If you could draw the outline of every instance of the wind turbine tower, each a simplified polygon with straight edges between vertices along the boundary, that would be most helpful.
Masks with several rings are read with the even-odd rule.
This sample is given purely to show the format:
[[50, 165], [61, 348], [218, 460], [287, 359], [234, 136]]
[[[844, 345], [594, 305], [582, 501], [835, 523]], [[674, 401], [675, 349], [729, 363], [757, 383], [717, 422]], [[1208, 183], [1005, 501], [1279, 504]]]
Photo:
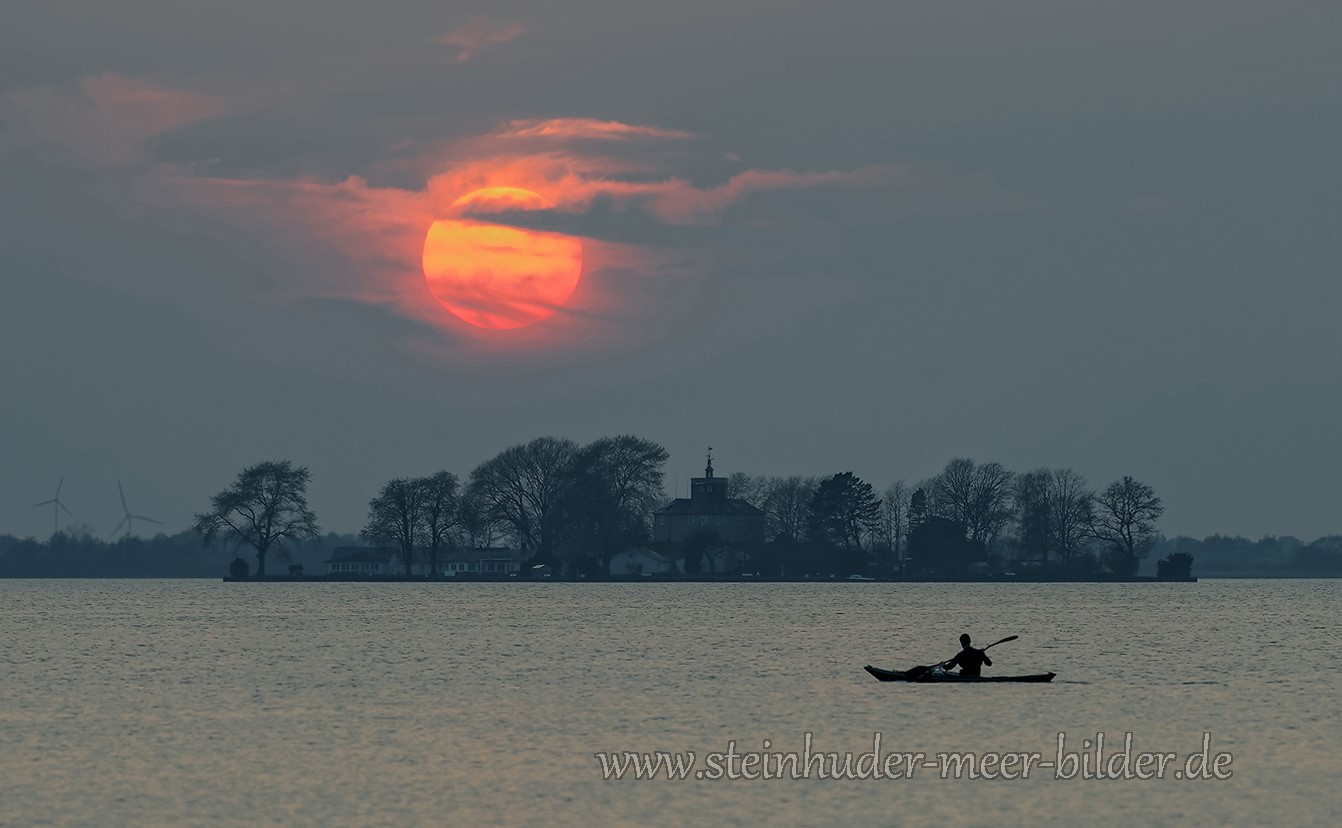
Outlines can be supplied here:
[[139, 520], [160, 525], [162, 522], [145, 516], [133, 514], [129, 509], [124, 495], [124, 491], [118, 479], [118, 489], [124, 514], [123, 520], [117, 526], [108, 536], [108, 540], [111, 540], [123, 526], [126, 528], [125, 537], [130, 537], [133, 533], [133, 520]]
[[53, 505], [53, 536], [58, 532], [59, 513], [64, 510], [67, 516], [73, 517], [60, 498], [60, 493], [63, 486], [63, 475], [59, 481], [55, 496], [51, 499], [35, 504], [35, 508], [47, 505]]

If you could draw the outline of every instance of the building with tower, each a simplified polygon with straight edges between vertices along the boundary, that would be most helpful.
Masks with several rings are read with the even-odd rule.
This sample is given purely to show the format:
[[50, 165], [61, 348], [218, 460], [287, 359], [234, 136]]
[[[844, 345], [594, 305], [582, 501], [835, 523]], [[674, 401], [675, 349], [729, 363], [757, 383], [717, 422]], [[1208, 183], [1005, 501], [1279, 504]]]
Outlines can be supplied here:
[[710, 539], [717, 544], [742, 548], [762, 543], [764, 535], [764, 511], [741, 499], [731, 497], [728, 479], [714, 475], [710, 448], [704, 477], [691, 479], [690, 498], [678, 498], [653, 513], [653, 536], [656, 543], [684, 543], [693, 536]]

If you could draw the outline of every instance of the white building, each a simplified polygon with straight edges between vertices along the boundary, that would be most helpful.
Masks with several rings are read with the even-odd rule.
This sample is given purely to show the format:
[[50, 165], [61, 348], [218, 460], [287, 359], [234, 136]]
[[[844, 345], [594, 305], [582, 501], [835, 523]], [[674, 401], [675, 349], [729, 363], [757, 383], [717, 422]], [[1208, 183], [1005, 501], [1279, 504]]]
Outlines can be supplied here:
[[529, 556], [525, 551], [506, 548], [452, 548], [439, 558], [439, 568], [443, 576], [473, 575], [499, 577], [515, 576], [520, 572], [522, 565]]

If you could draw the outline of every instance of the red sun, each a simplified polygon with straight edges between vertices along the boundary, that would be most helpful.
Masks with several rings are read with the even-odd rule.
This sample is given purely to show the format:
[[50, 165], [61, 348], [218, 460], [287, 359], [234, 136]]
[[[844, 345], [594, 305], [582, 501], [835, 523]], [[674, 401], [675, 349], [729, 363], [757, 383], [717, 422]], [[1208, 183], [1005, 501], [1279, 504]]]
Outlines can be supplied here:
[[422, 267], [429, 289], [440, 304], [459, 319], [479, 328], [502, 330], [526, 327], [549, 317], [568, 302], [577, 287], [582, 271], [582, 246], [579, 240], [570, 236], [493, 224], [470, 217], [499, 211], [544, 209], [552, 206], [537, 193], [520, 188], [492, 187], [471, 192], [453, 203], [453, 212], [464, 217], [434, 221], [428, 231], [423, 246]]

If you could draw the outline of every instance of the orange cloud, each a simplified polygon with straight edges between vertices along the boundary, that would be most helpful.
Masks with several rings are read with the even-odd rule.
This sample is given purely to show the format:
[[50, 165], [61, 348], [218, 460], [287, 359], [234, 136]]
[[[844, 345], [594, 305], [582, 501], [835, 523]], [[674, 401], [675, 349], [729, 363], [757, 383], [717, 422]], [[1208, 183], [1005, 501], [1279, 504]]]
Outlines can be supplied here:
[[[216, 227], [236, 250], [238, 233], [248, 238], [249, 261], [271, 278], [269, 288], [255, 298], [263, 302], [286, 303], [311, 298], [330, 298], [380, 307], [432, 329], [452, 333], [448, 338], [411, 334], [407, 346], [435, 361], [449, 362], [462, 370], [484, 370], [564, 351], [605, 349], [666, 329], [678, 315], [663, 317], [668, 308], [692, 294], [671, 287], [685, 284], [688, 257], [588, 238], [581, 238], [581, 282], [563, 306], [546, 305], [535, 324], [510, 330], [487, 330], [461, 321], [465, 318], [516, 318], [513, 298], [456, 294], [449, 312], [425, 273], [426, 240], [435, 222], [454, 213], [436, 192], [372, 186], [359, 176], [333, 183], [309, 179], [281, 181], [234, 180], [180, 176], [167, 171], [142, 182], [140, 198], [205, 218], [205, 227]], [[472, 206], [482, 212], [524, 208], [506, 198], [478, 197]], [[559, 234], [537, 234], [548, 239], [563, 239]], [[491, 354], [502, 362], [481, 359]]]
[[414, 318], [426, 319], [422, 301], [422, 281], [418, 266], [426, 228], [436, 219], [423, 194], [392, 188], [371, 187], [359, 176], [332, 183], [309, 179], [277, 181], [243, 180], [181, 176], [168, 172], [144, 180], [139, 195], [164, 206], [185, 207], [248, 235], [278, 261], [286, 262], [284, 275], [267, 298], [278, 302], [301, 297], [343, 298], [392, 307]]
[[[732, 206], [754, 195], [775, 191], [826, 188], [859, 189], [896, 186], [908, 170], [897, 165], [873, 165], [850, 171], [743, 170], [719, 185], [699, 186], [675, 174], [672, 168], [686, 159], [686, 148], [675, 144], [697, 138], [693, 133], [661, 127], [582, 118], [512, 120], [486, 134], [460, 140], [428, 153], [418, 164], [426, 180], [425, 189], [437, 203], [450, 204], [462, 194], [491, 187], [520, 187], [542, 194], [557, 212], [585, 212], [599, 199], [620, 209], [638, 209], [663, 222], [680, 225], [710, 222]], [[618, 156], [598, 151], [593, 142], [624, 145], [623, 154]]]
[[789, 170], [748, 170], [733, 176], [725, 183], [715, 187], [699, 188], [679, 179], [654, 182], [596, 182], [587, 195], [588, 202], [599, 195], [644, 203], [651, 212], [664, 221], [676, 224], [690, 224], [706, 222], [735, 204], [755, 194], [773, 191], [813, 189], [827, 187], [850, 189], [890, 186], [897, 180], [902, 168], [891, 165], [876, 165], [862, 168], [854, 171], [796, 172]]
[[627, 140], [641, 138], [672, 139], [687, 139], [695, 136], [691, 133], [648, 126], [629, 125], [614, 121], [580, 118], [541, 119], [512, 120], [492, 135], [502, 138], [549, 138], [615, 140]]
[[504, 23], [494, 21], [481, 17], [475, 17], [454, 31], [438, 39], [440, 43], [458, 48], [458, 52], [454, 59], [457, 63], [464, 63], [486, 49], [515, 39], [525, 32], [521, 25], [515, 22]]
[[221, 100], [139, 79], [110, 73], [84, 78], [74, 90], [48, 87], [14, 89], [4, 95], [5, 106], [26, 141], [40, 148], [56, 147], [88, 161], [113, 165], [128, 165], [144, 160], [143, 147], [147, 140], [162, 133], [216, 116], [226, 108]]
[[465, 161], [429, 178], [425, 189], [440, 201], [481, 188], [507, 186], [523, 187], [542, 194], [561, 212], [585, 212], [600, 198], [618, 207], [640, 209], [663, 222], [679, 225], [709, 223], [730, 207], [752, 196], [773, 191], [830, 188], [857, 189], [895, 186], [906, 169], [895, 165], [874, 165], [851, 171], [797, 172], [789, 170], [745, 170], [718, 186], [700, 187], [674, 175], [655, 180], [626, 180], [619, 177], [637, 174], [643, 178], [649, 171], [647, 166], [599, 156], [583, 156], [563, 151], [517, 155], [502, 153], [486, 159]]
[[[894, 165], [872, 165], [853, 170], [810, 171], [743, 169], [716, 184], [700, 185], [673, 171], [687, 156], [682, 145], [662, 154], [657, 147], [695, 137], [673, 130], [589, 118], [510, 121], [489, 133], [438, 147], [416, 162], [422, 184], [411, 187], [380, 186], [357, 176], [334, 182], [315, 179], [271, 180], [202, 178], [165, 168], [150, 178], [150, 189], [164, 206], [186, 205], [233, 232], [242, 230], [267, 252], [275, 285], [266, 298], [280, 302], [305, 297], [327, 297], [374, 305], [455, 335], [437, 343], [420, 337], [415, 347], [449, 359], [462, 339], [477, 344], [468, 351], [518, 355], [534, 348], [553, 353], [559, 344], [586, 349], [611, 346], [668, 331], [693, 299], [695, 286], [712, 267], [711, 252], [680, 247], [673, 250], [617, 243], [561, 230], [597, 205], [643, 215], [648, 225], [694, 226], [738, 220], [729, 211], [772, 193], [806, 190], [877, 190], [881, 196], [870, 203], [906, 204], [895, 212], [916, 212], [930, 203], [934, 212], [1021, 207], [983, 181]], [[453, 317], [426, 276], [426, 240], [436, 222], [476, 222], [574, 240], [581, 245], [581, 280], [568, 300], [536, 303], [535, 324], [515, 330], [485, 331], [460, 321], [475, 314], [484, 319], [511, 312], [493, 296], [454, 296], [460, 313]], [[592, 140], [620, 143], [621, 156], [594, 151]], [[451, 274], [458, 282], [472, 275], [458, 269]], [[406, 168], [395, 167], [395, 179], [405, 180]]]

